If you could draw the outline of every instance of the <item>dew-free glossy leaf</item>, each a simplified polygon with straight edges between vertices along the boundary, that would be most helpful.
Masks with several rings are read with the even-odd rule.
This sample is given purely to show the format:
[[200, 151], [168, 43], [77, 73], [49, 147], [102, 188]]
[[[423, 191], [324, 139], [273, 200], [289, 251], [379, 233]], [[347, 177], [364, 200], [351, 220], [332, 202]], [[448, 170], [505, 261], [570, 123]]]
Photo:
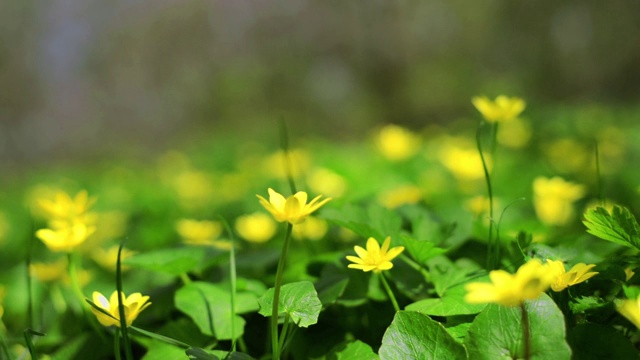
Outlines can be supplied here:
[[345, 348], [335, 353], [335, 360], [351, 360], [355, 359], [362, 360], [376, 360], [380, 357], [376, 354], [374, 352], [370, 346], [362, 341], [357, 340], [347, 344]]
[[[283, 285], [280, 290], [279, 315], [288, 314], [293, 322], [300, 327], [307, 327], [316, 323], [320, 312], [322, 308], [322, 304], [312, 283], [308, 281], [303, 281]], [[271, 316], [274, 294], [274, 289], [270, 288], [263, 296], [258, 299], [260, 307], [259, 313], [266, 317]]]
[[[230, 293], [226, 290], [214, 284], [202, 282], [195, 282], [186, 285], [177, 291], [174, 298], [176, 307], [181, 311], [191, 317], [196, 324], [203, 333], [209, 335], [213, 335], [218, 339], [231, 339], [232, 324], [230, 300]], [[255, 295], [248, 293], [238, 293], [236, 297], [236, 313], [242, 313], [257, 310], [257, 301]], [[235, 338], [241, 336], [243, 332], [245, 321], [242, 317], [234, 315], [233, 319], [235, 327]]]
[[[524, 348], [522, 324], [522, 315], [520, 307], [508, 307], [490, 303], [476, 318], [470, 328], [465, 340], [470, 359], [486, 360], [515, 359], [524, 359]], [[549, 359], [566, 360], [571, 359], [571, 351], [565, 340], [565, 323], [563, 315], [556, 305], [547, 295], [543, 294], [539, 299], [524, 302], [529, 317], [531, 338], [531, 360], [538, 360]]]
[[445, 329], [441, 324], [433, 320], [426, 315], [417, 312], [407, 311], [400, 311], [396, 313], [393, 321], [384, 334], [382, 341], [382, 345], [379, 350], [379, 355], [381, 360], [394, 360], [399, 359], [408, 360], [412, 359], [421, 360], [435, 359], [433, 360], [446, 359], [456, 360], [459, 359], [468, 359], [464, 346], [456, 341]]

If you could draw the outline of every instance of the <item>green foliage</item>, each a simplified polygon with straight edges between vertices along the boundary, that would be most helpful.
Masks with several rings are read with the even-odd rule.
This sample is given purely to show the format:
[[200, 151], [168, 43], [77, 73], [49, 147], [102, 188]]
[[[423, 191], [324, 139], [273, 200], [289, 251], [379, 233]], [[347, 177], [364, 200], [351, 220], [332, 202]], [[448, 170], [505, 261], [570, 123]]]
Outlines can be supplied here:
[[[465, 339], [465, 343], [471, 359], [485, 359], [490, 360], [523, 358], [523, 333], [521, 308], [517, 307], [507, 307], [494, 304], [489, 304], [474, 320]], [[565, 339], [565, 323], [563, 314], [548, 296], [544, 295], [535, 300], [525, 302], [525, 308], [529, 316], [531, 337], [531, 359], [571, 359], [571, 350]]]
[[[218, 285], [205, 282], [194, 282], [184, 286], [175, 293], [175, 307], [190, 317], [204, 334], [215, 336], [218, 340], [231, 339], [231, 325], [232, 318], [235, 323], [236, 337], [242, 336], [244, 330], [245, 320], [241, 317], [237, 315], [231, 316], [230, 294], [227, 289], [222, 288]], [[258, 309], [257, 297], [254, 294], [246, 292], [239, 292], [236, 297], [236, 302], [235, 311], [239, 314], [255, 311]]]
[[464, 346], [457, 342], [445, 329], [442, 325], [423, 314], [417, 312], [407, 311], [397, 312], [392, 323], [385, 332], [379, 352], [380, 360], [407, 359], [423, 360], [432, 359], [466, 359], [467, 355]]
[[[299, 327], [307, 327], [317, 323], [322, 306], [317, 293], [312, 283], [307, 281], [286, 284], [282, 286], [280, 295], [279, 312], [279, 316], [285, 314]], [[271, 316], [274, 292], [274, 288], [269, 288], [265, 294], [258, 299], [260, 308], [259, 313], [266, 317]]]
[[203, 268], [210, 264], [217, 259], [214, 256], [220, 253], [208, 247], [183, 247], [181, 248], [157, 250], [135, 255], [123, 261], [123, 264], [129, 265], [152, 271], [156, 271], [173, 275], [178, 275]]
[[587, 228], [589, 233], [602, 239], [635, 249], [640, 251], [640, 226], [633, 215], [627, 208], [615, 205], [611, 214], [604, 207], [599, 207], [587, 211], [584, 215], [585, 219], [584, 223]]
[[567, 339], [573, 351], [572, 358], [584, 360], [617, 359], [636, 359], [639, 357], [638, 352], [627, 338], [610, 326], [594, 323], [588, 323], [579, 325], [568, 332]]
[[327, 360], [349, 360], [353, 359], [364, 360], [378, 360], [379, 357], [368, 344], [362, 342], [362, 341], [357, 340], [348, 343], [340, 349], [327, 355]]

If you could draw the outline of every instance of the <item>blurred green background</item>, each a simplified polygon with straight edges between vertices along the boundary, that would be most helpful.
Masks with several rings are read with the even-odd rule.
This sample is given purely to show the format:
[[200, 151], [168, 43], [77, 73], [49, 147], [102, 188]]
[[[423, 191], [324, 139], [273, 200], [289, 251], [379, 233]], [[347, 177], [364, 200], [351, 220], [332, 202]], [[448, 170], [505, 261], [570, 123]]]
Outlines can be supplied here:
[[93, 159], [118, 154], [149, 155], [182, 143], [231, 131], [239, 136], [277, 138], [276, 120], [285, 119], [296, 134], [311, 133], [338, 139], [358, 138], [375, 124], [393, 122], [416, 128], [476, 115], [470, 103], [471, 96], [506, 94], [525, 98], [531, 107], [580, 107], [586, 104], [634, 108], [640, 98], [640, 2], [626, 0], [540, 1], [532, 2], [439, 0], [413, 1], [280, 1], [64, 0], [10, 0], [0, 2], [0, 160], [9, 165], [44, 163], [64, 159]]

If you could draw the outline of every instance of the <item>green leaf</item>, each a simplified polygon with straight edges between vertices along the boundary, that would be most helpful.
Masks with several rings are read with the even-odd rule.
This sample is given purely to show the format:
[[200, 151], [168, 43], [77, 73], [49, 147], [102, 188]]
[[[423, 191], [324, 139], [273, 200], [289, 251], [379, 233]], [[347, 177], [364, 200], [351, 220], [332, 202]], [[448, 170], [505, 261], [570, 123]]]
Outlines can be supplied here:
[[414, 311], [433, 316], [451, 316], [476, 314], [482, 311], [486, 306], [486, 304], [469, 304], [465, 302], [463, 296], [453, 295], [449, 296], [445, 295], [443, 298], [423, 299], [407, 306], [405, 309], [409, 311]]
[[[279, 303], [279, 315], [286, 314], [292, 319], [292, 321], [300, 327], [307, 327], [316, 323], [322, 307], [322, 304], [312, 283], [308, 281], [303, 281], [283, 285], [281, 288]], [[264, 316], [271, 316], [274, 293], [274, 289], [270, 287], [264, 295], [258, 299], [260, 307], [259, 313]]]
[[335, 264], [327, 264], [323, 269], [319, 278], [315, 285], [318, 293], [318, 297], [322, 304], [326, 306], [336, 301], [344, 292], [349, 282], [349, 276], [345, 274], [343, 269], [338, 268]]
[[402, 224], [402, 218], [395, 212], [374, 203], [365, 209], [351, 205], [346, 206], [341, 209], [332, 208], [323, 210], [322, 217], [339, 225], [353, 231], [364, 238], [373, 237], [381, 242], [388, 236], [396, 237], [400, 232]]
[[[201, 332], [207, 335], [214, 335], [218, 340], [231, 339], [231, 317], [230, 294], [228, 290], [214, 284], [202, 282], [195, 282], [186, 285], [177, 291], [174, 298], [176, 307], [181, 311], [191, 317], [199, 328]], [[239, 292], [236, 297], [236, 312], [239, 314], [257, 310], [257, 300], [254, 294]], [[233, 321], [235, 322], [236, 338], [242, 336], [244, 329], [245, 321], [241, 316], [233, 315]]]
[[599, 207], [587, 211], [584, 215], [585, 219], [584, 223], [587, 228], [587, 232], [602, 239], [609, 241], [635, 249], [640, 251], [640, 226], [633, 215], [627, 208], [615, 205], [611, 214], [604, 207]]
[[426, 264], [427, 261], [442, 254], [448, 250], [436, 247], [434, 243], [429, 241], [423, 241], [414, 239], [408, 236], [402, 235], [401, 239], [408, 252], [410, 253], [412, 258], [421, 264]]
[[146, 253], [135, 255], [124, 260], [123, 264], [141, 268], [153, 271], [167, 273], [173, 275], [179, 275], [191, 271], [202, 269], [212, 262], [214, 255], [220, 252], [208, 247], [181, 247], [183, 248], [164, 249]]
[[219, 360], [219, 357], [210, 353], [203, 349], [199, 348], [190, 348], [185, 351], [185, 352], [189, 359], [200, 360]]
[[180, 347], [174, 346], [164, 342], [153, 340], [149, 344], [147, 353], [142, 358], [142, 360], [165, 360], [184, 359], [185, 349]]
[[638, 359], [638, 353], [629, 339], [611, 327], [593, 323], [588, 323], [579, 325], [570, 331], [567, 338], [573, 351], [573, 358], [584, 360], [617, 359]]
[[[489, 360], [510, 359], [522, 359], [524, 350], [521, 307], [508, 307], [490, 303], [474, 320], [465, 339], [465, 343], [471, 359], [485, 359]], [[539, 299], [525, 302], [525, 307], [529, 317], [531, 337], [531, 359], [553, 359], [562, 360], [571, 358], [571, 351], [565, 340], [565, 323], [563, 315], [556, 305], [547, 295], [543, 294]]]
[[574, 313], [583, 313], [588, 310], [598, 309], [604, 307], [608, 305], [608, 302], [605, 302], [602, 298], [594, 296], [585, 296], [587, 297], [574, 298], [569, 304], [570, 309]]
[[405, 311], [400, 311], [396, 313], [393, 321], [384, 334], [382, 341], [382, 345], [379, 350], [380, 359], [384, 360], [388, 359], [392, 360], [399, 359], [407, 360], [412, 359], [422, 360], [431, 359], [467, 359], [465, 347], [452, 338], [441, 324], [433, 320], [426, 315], [417, 312]]
[[[354, 359], [363, 360], [375, 360], [380, 359], [378, 355], [374, 353], [373, 349], [367, 344], [361, 341], [357, 340], [348, 343], [345, 348], [335, 353], [335, 360], [350, 360]], [[330, 359], [334, 359], [332, 356]]]

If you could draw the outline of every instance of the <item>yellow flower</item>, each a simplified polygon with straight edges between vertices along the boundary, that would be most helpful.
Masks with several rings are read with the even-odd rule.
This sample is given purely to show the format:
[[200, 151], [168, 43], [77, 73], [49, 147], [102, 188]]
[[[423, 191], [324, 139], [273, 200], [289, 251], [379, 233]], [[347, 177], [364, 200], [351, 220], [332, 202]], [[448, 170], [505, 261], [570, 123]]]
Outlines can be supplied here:
[[315, 217], [309, 216], [306, 221], [299, 225], [293, 228], [292, 235], [295, 239], [300, 240], [306, 239], [313, 240], [320, 240], [326, 234], [328, 229], [328, 225], [326, 221], [322, 219]]
[[[119, 247], [120, 246], [114, 245], [106, 249], [101, 247], [97, 248], [92, 252], [91, 256], [94, 261], [103, 268], [115, 272], [116, 270], [117, 257], [118, 253]], [[121, 254], [121, 261], [134, 255], [135, 252], [125, 248], [123, 248]], [[122, 265], [121, 268], [122, 271], [127, 271], [129, 268], [129, 266]]]
[[[109, 300], [99, 292], [95, 291], [92, 293], [93, 303], [106, 311], [113, 316], [113, 318], [106, 315], [92, 307], [91, 310], [96, 316], [100, 323], [105, 326], [112, 326], [114, 325], [120, 327], [119, 314], [118, 306], [119, 302], [117, 291], [113, 292]], [[124, 307], [127, 326], [130, 326], [140, 313], [150, 305], [149, 296], [142, 296], [141, 293], [134, 293], [127, 297], [122, 292], [122, 296], [124, 300]]]
[[627, 299], [620, 302], [616, 302], [616, 310], [622, 315], [635, 325], [636, 327], [640, 329], [640, 297], [637, 299]]
[[476, 282], [466, 284], [465, 288], [467, 292], [465, 296], [465, 301], [469, 303], [495, 303], [507, 306], [520, 306], [525, 300], [534, 299], [538, 297], [549, 288], [554, 279], [554, 273], [545, 266], [537, 259], [532, 259], [520, 267], [515, 274], [511, 274], [503, 270], [494, 270], [489, 273], [491, 283]]
[[281, 222], [287, 221], [292, 224], [298, 224], [303, 222], [306, 218], [309, 215], [331, 200], [331, 198], [327, 198], [319, 202], [318, 202], [322, 195], [317, 196], [307, 204], [307, 193], [300, 191], [293, 195], [285, 199], [284, 196], [269, 188], [269, 202], [264, 197], [257, 195], [262, 206], [272, 214], [276, 221]]
[[235, 228], [239, 235], [247, 241], [255, 243], [263, 243], [271, 239], [277, 230], [275, 221], [269, 216], [263, 213], [254, 213], [247, 215], [241, 216], [236, 219]]
[[472, 102], [476, 109], [480, 112], [487, 122], [497, 122], [508, 121], [518, 117], [520, 113], [524, 110], [526, 105], [523, 99], [516, 97], [510, 98], [501, 94], [493, 101], [484, 96], [480, 97], [473, 97]]
[[30, 263], [30, 275], [42, 282], [51, 282], [64, 279], [68, 275], [67, 270], [68, 262], [66, 256], [56, 261], [51, 263]]
[[67, 193], [60, 191], [57, 192], [53, 200], [47, 199], [41, 199], [37, 202], [40, 208], [50, 220], [65, 220], [77, 218], [87, 214], [91, 206], [95, 203], [96, 199], [95, 197], [89, 197], [86, 190], [82, 190], [72, 199]]
[[358, 256], [346, 256], [346, 259], [354, 263], [347, 266], [350, 268], [363, 270], [365, 272], [372, 271], [375, 273], [379, 273], [384, 270], [388, 270], [393, 267], [392, 260], [405, 250], [403, 246], [399, 246], [389, 249], [391, 238], [387, 237], [384, 241], [381, 248], [377, 240], [371, 237], [367, 241], [366, 250], [359, 246], [354, 246], [354, 249]]
[[218, 222], [203, 220], [202, 221], [187, 219], [181, 219], [176, 224], [176, 230], [183, 239], [184, 243], [191, 245], [210, 246], [223, 250], [227, 250], [231, 249], [231, 242], [226, 240], [217, 240], [217, 237], [222, 233], [222, 225]]
[[409, 158], [417, 153], [420, 148], [421, 142], [420, 137], [407, 129], [396, 125], [387, 125], [381, 129], [377, 135], [375, 140], [377, 147], [384, 157], [392, 161], [399, 161]]
[[[459, 180], [478, 180], [484, 178], [484, 170], [481, 158], [477, 150], [472, 148], [461, 147], [453, 145], [445, 145], [440, 152], [440, 159], [443, 165]], [[490, 171], [491, 169], [491, 159], [488, 154], [484, 157]]]
[[338, 197], [346, 192], [347, 184], [346, 180], [340, 175], [324, 168], [317, 168], [312, 170], [307, 178], [307, 182], [310, 189], [317, 193], [322, 193], [329, 196]]
[[96, 228], [93, 226], [88, 226], [83, 223], [76, 223], [69, 226], [56, 229], [51, 229], [47, 228], [36, 231], [36, 235], [52, 252], [70, 252], [85, 241], [90, 236], [95, 232]]
[[403, 185], [384, 192], [378, 198], [380, 203], [382, 203], [385, 207], [393, 209], [405, 204], [414, 204], [418, 202], [423, 198], [423, 194], [422, 190], [418, 187], [414, 185]]
[[89, 212], [90, 207], [94, 204], [96, 198], [90, 198], [87, 192], [83, 190], [78, 193], [73, 199], [67, 194], [60, 191], [56, 192], [53, 200], [47, 199], [41, 199], [37, 202], [40, 208], [48, 218], [48, 228], [38, 230], [35, 235], [43, 241], [50, 250], [56, 252], [62, 251], [66, 252], [70, 252], [83, 243], [96, 231], [95, 225], [96, 217], [94, 213]]
[[512, 120], [501, 124], [497, 136], [497, 140], [500, 144], [510, 148], [521, 148], [528, 144], [532, 134], [530, 125], [523, 120], [516, 118]]
[[584, 186], [566, 181], [558, 176], [550, 179], [543, 177], [538, 177], [533, 181], [534, 203], [534, 208], [539, 219], [545, 224], [559, 226], [565, 225], [572, 220], [575, 215], [573, 203], [584, 196], [585, 192]]
[[596, 266], [595, 264], [587, 265], [583, 263], [579, 263], [575, 265], [567, 272], [565, 270], [563, 261], [557, 261], [547, 260], [547, 265], [551, 272], [555, 274], [555, 279], [551, 285], [551, 289], [556, 292], [560, 292], [568, 287], [585, 281], [598, 274], [598, 272], [590, 272], [590, 270]]

